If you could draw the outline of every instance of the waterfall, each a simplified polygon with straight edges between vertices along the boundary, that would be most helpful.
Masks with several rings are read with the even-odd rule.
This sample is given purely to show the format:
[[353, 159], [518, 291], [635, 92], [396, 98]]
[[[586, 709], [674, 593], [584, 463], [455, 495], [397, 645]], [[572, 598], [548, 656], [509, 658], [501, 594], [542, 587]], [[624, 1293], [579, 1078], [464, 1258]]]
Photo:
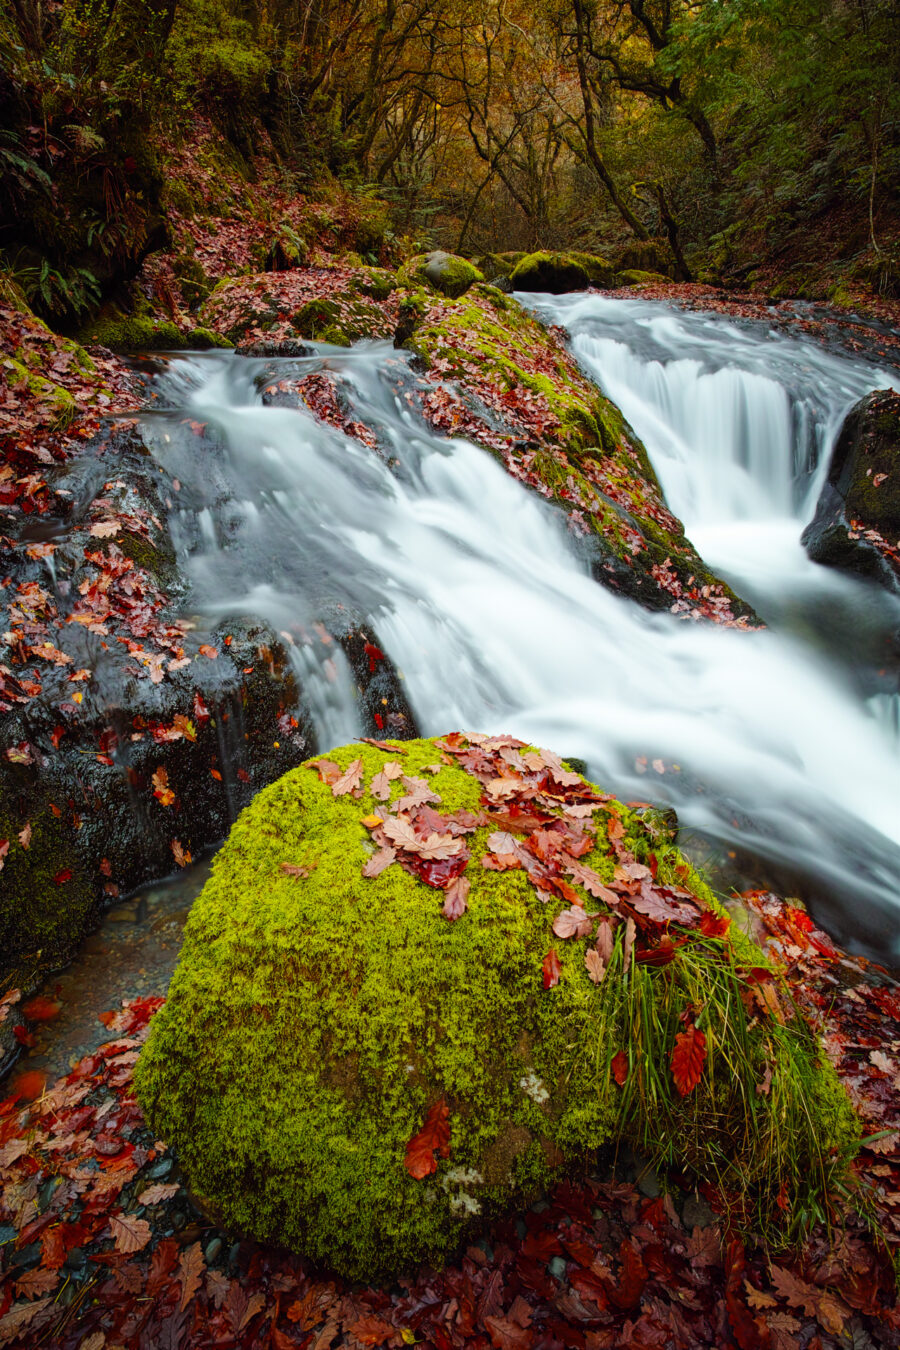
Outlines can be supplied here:
[[[775, 587], [771, 626], [761, 633], [736, 632], [647, 612], [591, 580], [556, 510], [514, 481], [489, 454], [462, 440], [435, 437], [403, 397], [407, 360], [383, 342], [273, 362], [216, 353], [174, 360], [160, 387], [169, 411], [147, 418], [146, 433], [155, 455], [182, 484], [171, 528], [198, 605], [217, 615], [255, 612], [288, 636], [322, 748], [359, 734], [353, 681], [314, 637], [317, 618], [335, 603], [364, 618], [404, 679], [407, 698], [425, 735], [460, 728], [509, 732], [587, 760], [593, 777], [625, 798], [673, 803], [685, 823], [796, 871], [820, 894], [820, 911], [837, 933], [882, 953], [896, 949], [900, 875], [900, 747], [882, 731], [866, 699], [872, 693], [845, 651], [825, 650], [810, 617], [823, 602], [854, 626], [868, 605], [871, 641], [877, 648], [891, 601], [881, 591], [798, 562], [801, 522], [844, 407], [874, 382], [870, 368], [828, 356], [829, 384], [820, 354], [791, 365], [785, 340], [739, 333], [746, 361], [735, 370], [736, 340], [728, 323], [705, 319], [695, 327], [659, 306], [614, 338], [589, 322], [599, 296], [542, 300], [546, 317], [569, 324], [577, 351], [643, 436], [674, 508], [708, 534], [783, 529], [779, 564], [793, 580]], [[354, 418], [377, 431], [378, 452], [296, 408], [266, 406], [259, 388], [322, 370], [334, 375]], [[733, 541], [721, 553], [755, 575], [750, 591], [769, 594], [776, 568]]]

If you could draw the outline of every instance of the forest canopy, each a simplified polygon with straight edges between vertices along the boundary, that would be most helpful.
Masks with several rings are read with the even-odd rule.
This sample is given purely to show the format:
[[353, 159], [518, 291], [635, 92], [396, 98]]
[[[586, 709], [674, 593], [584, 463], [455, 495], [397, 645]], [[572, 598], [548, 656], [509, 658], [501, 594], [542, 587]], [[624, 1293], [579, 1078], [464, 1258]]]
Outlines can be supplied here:
[[166, 240], [166, 149], [208, 119], [250, 181], [260, 151], [276, 162], [288, 190], [308, 190], [325, 179], [390, 203], [392, 237], [467, 253], [569, 246], [600, 253], [653, 239], [665, 241], [676, 280], [702, 276], [741, 282], [778, 259], [814, 265], [833, 259], [886, 294], [898, 293], [896, 212], [900, 162], [900, 0], [483, 0], [107, 0], [10, 0], [0, 19], [0, 245], [4, 262], [39, 309], [74, 316], [90, 310]]

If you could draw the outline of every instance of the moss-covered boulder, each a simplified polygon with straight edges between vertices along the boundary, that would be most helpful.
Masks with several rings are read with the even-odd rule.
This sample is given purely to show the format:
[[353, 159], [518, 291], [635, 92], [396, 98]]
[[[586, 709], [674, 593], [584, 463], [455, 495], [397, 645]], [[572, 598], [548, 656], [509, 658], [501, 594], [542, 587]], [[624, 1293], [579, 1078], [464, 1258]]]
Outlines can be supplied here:
[[514, 740], [452, 735], [441, 741], [346, 747], [291, 772], [260, 794], [238, 820], [189, 919], [180, 965], [136, 1070], [137, 1091], [154, 1129], [177, 1149], [191, 1186], [209, 1213], [237, 1232], [301, 1251], [356, 1279], [386, 1278], [421, 1261], [440, 1262], [491, 1212], [531, 1196], [563, 1168], [581, 1168], [603, 1141], [626, 1138], [650, 1157], [716, 1180], [762, 1216], [776, 1215], [783, 1185], [799, 1208], [826, 1187], [857, 1136], [855, 1117], [812, 1033], [787, 1013], [763, 955], [729, 925], [710, 893], [673, 847], [635, 813], [591, 786], [553, 757]]
[[668, 285], [670, 279], [665, 275], [659, 273], [637, 269], [626, 269], [615, 274], [614, 283], [615, 287], [639, 287], [653, 285]]
[[812, 560], [875, 578], [900, 591], [900, 395], [890, 389], [871, 393], [853, 407], [845, 420], [833, 452], [828, 477], [817, 504], [815, 515], [801, 539]]
[[513, 290], [556, 294], [587, 289], [592, 283], [588, 268], [574, 256], [566, 253], [536, 252], [525, 256], [514, 267], [509, 278]]
[[398, 284], [407, 289], [414, 289], [421, 286], [426, 286], [439, 293], [454, 298], [461, 296], [474, 284], [485, 280], [484, 275], [475, 265], [466, 259], [443, 251], [438, 250], [415, 256], [399, 269], [397, 276]]

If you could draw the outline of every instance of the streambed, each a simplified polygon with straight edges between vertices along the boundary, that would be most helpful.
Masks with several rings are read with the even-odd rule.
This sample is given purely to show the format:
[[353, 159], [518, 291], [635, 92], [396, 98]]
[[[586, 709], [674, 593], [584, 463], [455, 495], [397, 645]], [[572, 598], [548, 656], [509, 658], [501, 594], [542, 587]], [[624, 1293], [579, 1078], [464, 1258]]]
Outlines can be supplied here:
[[[844, 414], [868, 389], [900, 384], [896, 375], [750, 323], [593, 295], [521, 298], [547, 322], [566, 326], [579, 361], [621, 408], [645, 443], [668, 498], [703, 557], [754, 605], [768, 627], [759, 633], [737, 632], [646, 610], [594, 582], [578, 540], [557, 511], [514, 481], [486, 450], [430, 432], [404, 395], [408, 357], [377, 341], [290, 358], [245, 358], [219, 352], [170, 358], [155, 378], [142, 438], [179, 488], [168, 523], [181, 568], [192, 584], [192, 609], [213, 623], [252, 613], [284, 638], [320, 751], [362, 735], [358, 688], [347, 660], [326, 633], [329, 614], [362, 616], [400, 674], [404, 696], [422, 735], [463, 728], [512, 733], [586, 760], [591, 776], [622, 797], [673, 806], [715, 865], [743, 862], [801, 890], [819, 919], [841, 942], [893, 963], [897, 957], [900, 896], [900, 739], [897, 734], [900, 605], [887, 591], [810, 563], [800, 545]], [[53, 1026], [45, 1068], [56, 1072], [88, 1045], [90, 1010], [114, 1006], [124, 994], [164, 992], [177, 950], [177, 929], [203, 876], [194, 873], [175, 892], [151, 892], [107, 925], [63, 979], [72, 1013]], [[356, 438], [272, 397], [273, 388], [319, 370], [334, 377], [350, 416], [370, 433]]]

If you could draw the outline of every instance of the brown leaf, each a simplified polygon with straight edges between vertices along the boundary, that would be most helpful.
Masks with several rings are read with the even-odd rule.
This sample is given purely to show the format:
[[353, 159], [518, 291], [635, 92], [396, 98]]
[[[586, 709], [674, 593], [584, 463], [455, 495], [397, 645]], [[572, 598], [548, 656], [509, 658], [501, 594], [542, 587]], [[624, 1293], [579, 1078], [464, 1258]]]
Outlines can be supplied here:
[[109, 1223], [111, 1234], [115, 1239], [115, 1250], [124, 1253], [130, 1253], [142, 1250], [149, 1242], [152, 1235], [149, 1223], [145, 1220], [123, 1214], [110, 1216]]
[[402, 774], [402, 766], [395, 761], [387, 761], [382, 767], [379, 773], [373, 777], [371, 785], [371, 792], [378, 800], [387, 801], [390, 796], [390, 782], [400, 778]]
[[374, 1315], [360, 1317], [356, 1322], [350, 1324], [347, 1329], [356, 1340], [365, 1345], [382, 1346], [398, 1329]]
[[467, 899], [470, 888], [470, 883], [467, 877], [459, 876], [452, 880], [446, 891], [446, 896], [442, 911], [444, 917], [452, 921], [462, 916], [467, 908]]
[[173, 1197], [180, 1189], [179, 1183], [158, 1183], [152, 1185], [142, 1192], [138, 1198], [141, 1205], [152, 1206], [163, 1202]]
[[589, 867], [569, 857], [565, 852], [561, 858], [564, 871], [580, 884], [595, 898], [613, 908], [617, 908], [620, 902], [619, 897], [604, 884], [598, 873]]
[[363, 878], [372, 879], [376, 877], [396, 860], [396, 850], [390, 847], [384, 847], [368, 859], [362, 870]]
[[495, 1350], [530, 1350], [534, 1339], [534, 1331], [529, 1327], [522, 1327], [510, 1320], [498, 1317], [486, 1316], [484, 1322]]
[[179, 1307], [183, 1311], [199, 1289], [203, 1273], [206, 1268], [200, 1242], [198, 1241], [183, 1251], [179, 1260], [178, 1276], [182, 1286], [182, 1292]]
[[592, 931], [592, 919], [587, 916], [583, 908], [574, 904], [570, 909], [561, 912], [555, 918], [552, 927], [553, 932], [559, 937], [565, 940], [574, 937], [585, 937]]
[[32, 836], [32, 827], [30, 822], [28, 822], [18, 835], [19, 840], [22, 847], [27, 850], [30, 844]]
[[390, 817], [385, 822], [383, 828], [385, 834], [397, 847], [426, 859], [443, 860], [457, 855], [463, 848], [462, 841], [447, 833], [443, 834], [431, 833], [424, 840], [416, 834], [410, 822], [402, 817]]
[[592, 947], [587, 949], [585, 953], [585, 964], [589, 977], [593, 983], [598, 984], [603, 980], [605, 973], [605, 967], [604, 963], [596, 949]]
[[36, 1266], [17, 1279], [14, 1286], [16, 1295], [30, 1299], [39, 1298], [52, 1292], [58, 1285], [60, 1276], [58, 1270], [48, 1270]]
[[361, 786], [363, 774], [363, 763], [360, 758], [351, 762], [346, 770], [332, 785], [332, 794], [336, 797], [356, 791]]
[[403, 783], [408, 792], [397, 802], [396, 808], [398, 812], [409, 812], [426, 803], [437, 803], [441, 801], [439, 794], [433, 791], [425, 779], [403, 775]]
[[281, 862], [279, 868], [285, 875], [297, 878], [308, 878], [310, 874], [310, 869], [302, 865], [285, 862]]
[[170, 845], [174, 859], [179, 867], [183, 868], [190, 865], [192, 860], [190, 852], [184, 848], [180, 841], [176, 840], [172, 840]]
[[332, 785], [340, 779], [342, 772], [339, 766], [333, 762], [324, 758], [308, 762], [307, 768], [315, 768], [318, 772], [320, 780], [328, 785]]

